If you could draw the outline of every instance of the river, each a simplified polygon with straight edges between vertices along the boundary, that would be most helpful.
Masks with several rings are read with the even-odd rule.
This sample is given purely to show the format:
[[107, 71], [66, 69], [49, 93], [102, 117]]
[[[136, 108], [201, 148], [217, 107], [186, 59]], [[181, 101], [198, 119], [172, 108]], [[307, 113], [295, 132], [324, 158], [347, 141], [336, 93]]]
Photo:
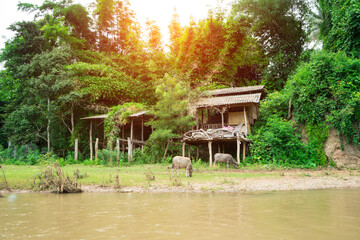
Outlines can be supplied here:
[[360, 189], [333, 189], [331, 190], [296, 191], [241, 194], [216, 194], [144, 193], [89, 193], [61, 195], [37, 193], [7, 194], [5, 198], [0, 198], [0, 239], [155, 239], [296, 239], [339, 240], [360, 239]]

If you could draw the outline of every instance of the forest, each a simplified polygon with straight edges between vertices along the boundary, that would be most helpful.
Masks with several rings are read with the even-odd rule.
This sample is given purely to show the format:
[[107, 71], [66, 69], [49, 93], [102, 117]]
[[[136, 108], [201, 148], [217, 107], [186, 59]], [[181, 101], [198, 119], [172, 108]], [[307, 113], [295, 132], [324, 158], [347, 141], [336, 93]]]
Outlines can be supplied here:
[[[154, 130], [143, 151], [136, 152], [133, 163], [162, 163], [165, 149], [169, 148], [167, 156], [181, 155], [181, 145], [176, 139], [195, 125], [194, 117], [188, 114], [188, 106], [202, 91], [221, 88], [257, 85], [265, 85], [267, 96], [260, 104], [260, 117], [252, 130], [250, 152], [244, 164], [264, 164], [290, 167], [313, 168], [332, 165], [331, 159], [325, 154], [324, 144], [331, 129], [335, 129], [340, 136], [341, 144], [346, 143], [359, 148], [360, 140], [360, 0], [236, 0], [229, 9], [215, 8], [210, 10], [206, 18], [197, 21], [191, 20], [188, 26], [181, 26], [176, 10], [168, 26], [170, 42], [165, 42], [158, 26], [152, 21], [146, 22], [146, 29], [141, 29], [129, 0], [95, 0], [88, 9], [69, 0], [46, 0], [40, 5], [18, 3], [18, 10], [35, 14], [34, 20], [16, 22], [9, 27], [15, 34], [0, 51], [0, 60], [3, 64], [0, 75], [0, 163], [26, 165], [31, 165], [57, 161], [63, 164], [75, 163], [113, 165], [118, 163], [110, 161], [114, 150], [114, 139], [132, 113], [147, 110], [155, 117], [150, 123]], [[109, 113], [104, 129], [109, 143], [99, 154], [99, 162], [89, 161], [89, 125], [80, 118]], [[74, 161], [74, 139], [79, 139], [80, 157]], [[122, 156], [121, 164], [128, 164], [126, 156]]]

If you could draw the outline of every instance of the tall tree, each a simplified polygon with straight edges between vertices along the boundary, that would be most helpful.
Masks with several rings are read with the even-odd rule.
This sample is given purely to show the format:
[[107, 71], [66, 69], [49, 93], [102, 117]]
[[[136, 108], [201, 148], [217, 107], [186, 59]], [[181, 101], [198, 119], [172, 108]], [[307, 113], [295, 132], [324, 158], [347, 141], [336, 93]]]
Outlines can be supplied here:
[[323, 17], [320, 21], [320, 32], [321, 38], [324, 43], [324, 48], [330, 50], [334, 52], [340, 51], [344, 51], [350, 56], [357, 58], [360, 54], [360, 2], [355, 0], [338, 0], [330, 1], [318, 0], [318, 7], [319, 11]]
[[248, 19], [253, 35], [264, 51], [269, 61], [267, 68], [264, 75], [264, 82], [269, 90], [277, 90], [283, 87], [289, 74], [293, 71], [303, 50], [304, 44], [306, 40], [305, 18], [308, 12], [306, 1], [300, 0], [244, 0], [235, 4], [233, 11], [241, 15], [245, 15]]
[[135, 13], [131, 10], [129, 0], [96, 0], [96, 8], [94, 12], [96, 18], [98, 37], [99, 41], [98, 43], [98, 47], [100, 51], [108, 52], [127, 53], [130, 51], [134, 51], [139, 49], [140, 45], [140, 28], [138, 24], [135, 19]]
[[179, 42], [183, 32], [183, 28], [181, 26], [178, 13], [177, 14], [176, 8], [174, 8], [174, 12], [169, 26], [168, 26], [170, 37], [170, 43], [169, 47], [172, 54], [176, 56], [178, 55], [180, 49]]

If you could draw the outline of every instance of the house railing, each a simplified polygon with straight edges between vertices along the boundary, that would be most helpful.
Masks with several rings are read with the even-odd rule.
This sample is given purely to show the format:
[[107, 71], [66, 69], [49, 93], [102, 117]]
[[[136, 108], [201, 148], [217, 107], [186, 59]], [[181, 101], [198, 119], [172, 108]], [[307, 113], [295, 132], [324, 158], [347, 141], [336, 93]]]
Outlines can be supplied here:
[[201, 124], [203, 125], [199, 125], [199, 128], [204, 130], [213, 129], [218, 129], [223, 127], [222, 124]]

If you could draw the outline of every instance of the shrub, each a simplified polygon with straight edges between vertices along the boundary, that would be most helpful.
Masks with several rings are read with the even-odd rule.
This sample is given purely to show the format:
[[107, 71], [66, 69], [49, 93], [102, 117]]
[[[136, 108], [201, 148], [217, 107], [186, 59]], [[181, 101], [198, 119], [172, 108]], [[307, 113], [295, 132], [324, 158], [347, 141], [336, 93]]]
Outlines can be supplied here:
[[260, 127], [254, 134], [249, 137], [253, 139], [253, 144], [251, 148], [251, 154], [250, 161], [253, 162], [268, 163], [290, 165], [305, 165], [307, 161], [307, 153], [305, 145], [301, 141], [301, 137], [294, 127], [292, 123], [276, 117], [269, 119], [264, 126]]

